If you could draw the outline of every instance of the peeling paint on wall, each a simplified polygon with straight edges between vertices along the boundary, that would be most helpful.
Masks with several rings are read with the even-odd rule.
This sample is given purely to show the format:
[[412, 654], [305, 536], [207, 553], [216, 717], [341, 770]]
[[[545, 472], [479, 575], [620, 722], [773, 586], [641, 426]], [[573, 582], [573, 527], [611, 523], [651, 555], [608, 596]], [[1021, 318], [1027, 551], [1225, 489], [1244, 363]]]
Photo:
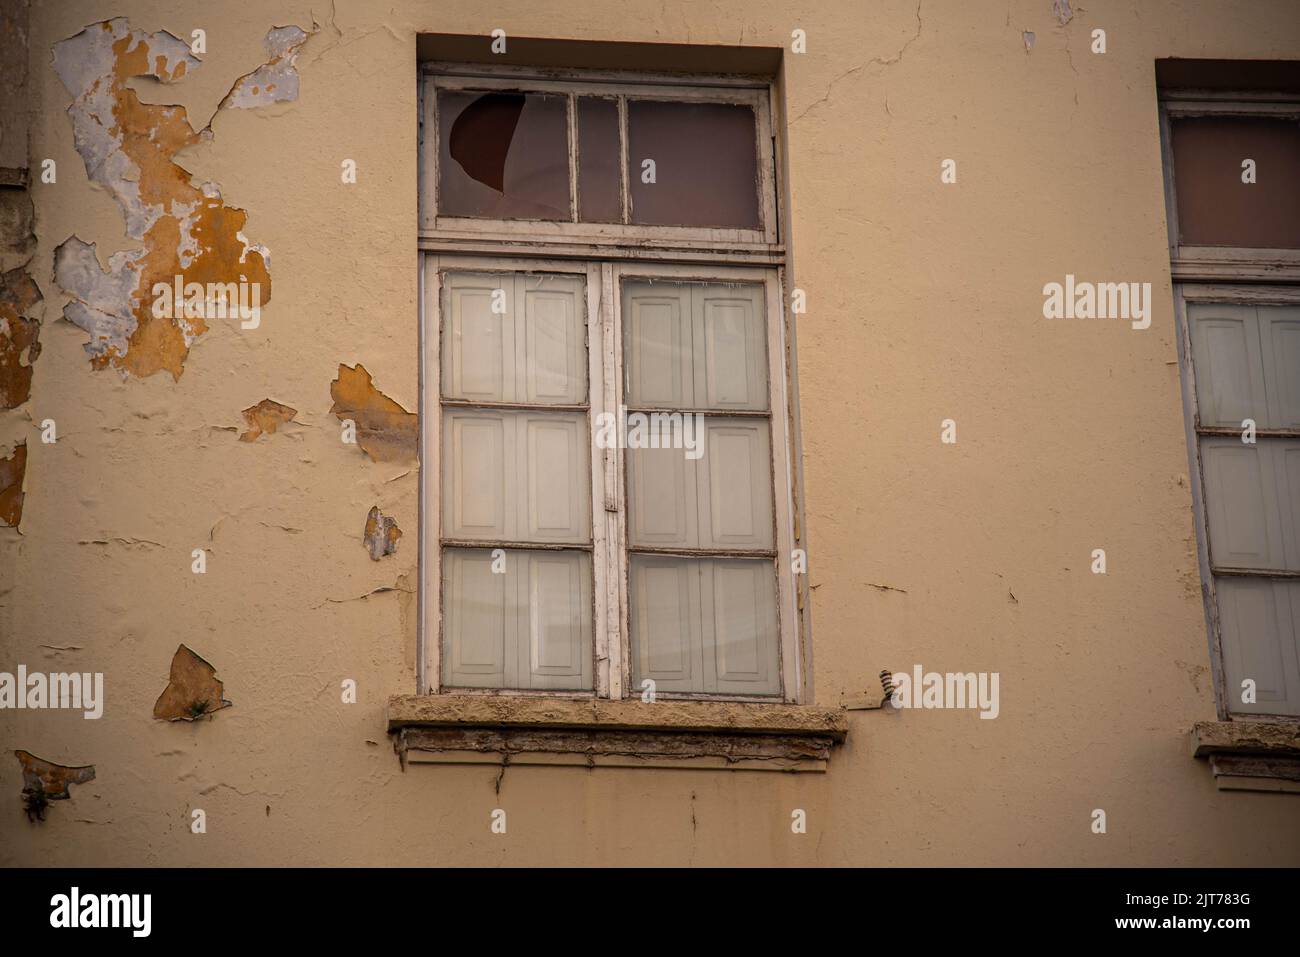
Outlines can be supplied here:
[[21, 520], [24, 496], [23, 487], [27, 457], [26, 442], [21, 442], [16, 445], [12, 453], [6, 458], [0, 458], [0, 525], [17, 528]]
[[331, 382], [331, 395], [334, 401], [330, 411], [342, 421], [351, 419], [356, 424], [356, 443], [375, 461], [412, 460], [416, 458], [418, 446], [418, 417], [375, 388], [370, 375], [361, 364], [351, 367], [340, 364], [337, 378]]
[[264, 434], [274, 434], [281, 425], [291, 422], [297, 410], [267, 398], [255, 405], [243, 410], [242, 414], [250, 428], [239, 435], [241, 442], [252, 442]]
[[24, 750], [14, 750], [21, 767], [23, 784], [22, 797], [29, 820], [43, 820], [45, 807], [50, 800], [65, 800], [71, 797], [69, 785], [86, 783], [96, 778], [94, 765], [72, 767], [60, 765], [46, 761]]
[[257, 284], [260, 305], [270, 300], [269, 251], [244, 237], [245, 211], [225, 205], [217, 183], [192, 184], [189, 172], [173, 161], [178, 152], [211, 136], [211, 129], [195, 132], [183, 107], [144, 104], [126, 82], [134, 77], [152, 77], [164, 83], [175, 82], [200, 65], [184, 42], [164, 30], [154, 34], [132, 29], [126, 19], [119, 18], [90, 25], [79, 34], [54, 44], [54, 69], [74, 99], [68, 110], [73, 123], [75, 144], [91, 181], [105, 188], [117, 202], [125, 218], [127, 235], [145, 243], [142, 249], [115, 253], [106, 272], [100, 266], [93, 247], [73, 236], [56, 251], [56, 280], [74, 299], [63, 315], [93, 336], [86, 348], [95, 369], [111, 365], [123, 374], [145, 377], [164, 371], [179, 379], [191, 344], [209, 328], [203, 317], [184, 309], [162, 310], [173, 315], [155, 315], [150, 294], [156, 283], [172, 286], [179, 276], [183, 284]]
[[269, 58], [267, 63], [237, 80], [218, 108], [250, 109], [278, 102], [291, 102], [297, 100], [299, 89], [299, 77], [295, 66], [301, 47], [310, 35], [298, 26], [276, 27], [267, 33], [264, 43]]
[[204, 716], [231, 706], [231, 702], [224, 699], [224, 684], [215, 677], [215, 669], [212, 665], [181, 643], [171, 661], [169, 683], [155, 704], [153, 712], [154, 719], [194, 721]]
[[28, 313], [42, 298], [41, 292], [25, 269], [17, 268], [0, 275], [0, 409], [12, 409], [27, 401], [30, 395], [33, 372], [32, 364], [40, 353], [39, 330], [40, 322]]
[[29, 264], [36, 247], [34, 204], [28, 190], [0, 187], [0, 272]]
[[378, 562], [382, 557], [395, 553], [402, 533], [395, 519], [383, 515], [377, 506], [370, 508], [363, 535], [363, 542], [369, 550], [371, 559]]

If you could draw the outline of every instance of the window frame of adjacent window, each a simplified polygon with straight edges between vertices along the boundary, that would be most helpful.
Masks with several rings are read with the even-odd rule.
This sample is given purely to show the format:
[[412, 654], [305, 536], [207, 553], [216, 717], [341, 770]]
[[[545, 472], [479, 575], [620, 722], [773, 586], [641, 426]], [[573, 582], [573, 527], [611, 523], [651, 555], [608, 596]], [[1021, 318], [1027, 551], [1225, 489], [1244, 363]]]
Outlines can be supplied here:
[[[420, 82], [421, 160], [419, 170], [420, 211], [419, 224], [422, 245], [452, 242], [467, 245], [506, 238], [541, 243], [571, 242], [613, 247], [633, 243], [668, 243], [675, 247], [714, 252], [734, 261], [736, 252], [760, 255], [779, 253], [781, 228], [776, 183], [775, 129], [770, 81], [734, 76], [683, 77], [639, 74], [631, 76], [599, 71], [541, 70], [517, 67], [475, 68], [466, 64], [423, 63]], [[581, 95], [619, 98], [620, 132], [620, 164], [625, 218], [630, 202], [626, 100], [635, 99], [744, 105], [755, 111], [759, 229], [592, 223], [578, 221], [578, 153], [575, 101]], [[437, 94], [439, 90], [547, 93], [567, 96], [571, 220], [488, 219], [440, 215], [438, 209], [439, 169], [439, 134]]]
[[[640, 696], [640, 689], [631, 687], [632, 670], [628, 590], [629, 556], [638, 550], [627, 541], [627, 458], [623, 450], [598, 447], [594, 422], [601, 411], [617, 415], [625, 403], [622, 286], [626, 280], [755, 284], [763, 287], [769, 396], [766, 418], [770, 425], [773, 493], [774, 549], [750, 555], [772, 561], [776, 582], [780, 694], [755, 696], [701, 692], [657, 692], [659, 699], [716, 700], [793, 703], [803, 700], [805, 665], [795, 580], [790, 559], [794, 546], [794, 510], [790, 402], [785, 365], [787, 353], [780, 272], [770, 267], [569, 259], [424, 253], [421, 264], [422, 308], [421, 437], [421, 623], [418, 660], [419, 689], [431, 693], [620, 698]], [[504, 548], [523, 547], [512, 543], [472, 542], [444, 539], [441, 526], [442, 420], [441, 348], [443, 316], [442, 277], [447, 273], [495, 273], [567, 274], [584, 279], [588, 370], [587, 418], [590, 459], [592, 530], [594, 691], [442, 687], [441, 657], [444, 649], [441, 558], [444, 547]], [[705, 557], [715, 549], [674, 551], [684, 557]], [[735, 413], [712, 411], [705, 414], [724, 417]], [[453, 404], [483, 408], [484, 403], [458, 403]]]
[[[1203, 426], [1200, 417], [1188, 306], [1203, 304], [1264, 306], [1275, 305], [1300, 305], [1300, 249], [1186, 245], [1180, 241], [1171, 123], [1179, 118], [1210, 116], [1300, 120], [1300, 99], [1290, 95], [1251, 91], [1217, 91], [1167, 89], [1160, 91], [1160, 134], [1178, 354], [1191, 477], [1193, 509], [1217, 713], [1221, 719], [1296, 721], [1294, 714], [1234, 710], [1235, 690], [1228, 687], [1216, 576], [1270, 579], [1295, 577], [1281, 570], [1232, 568], [1214, 563], [1210, 543], [1201, 440], [1227, 434], [1240, 438], [1241, 429]], [[1300, 429], [1259, 429], [1257, 440], [1300, 438]]]

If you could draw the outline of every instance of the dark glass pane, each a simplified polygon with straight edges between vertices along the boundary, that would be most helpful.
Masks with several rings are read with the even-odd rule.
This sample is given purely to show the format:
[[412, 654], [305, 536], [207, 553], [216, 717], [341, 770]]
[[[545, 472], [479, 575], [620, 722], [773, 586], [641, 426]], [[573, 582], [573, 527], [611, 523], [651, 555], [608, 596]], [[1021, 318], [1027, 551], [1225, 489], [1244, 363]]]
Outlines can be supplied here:
[[[636, 224], [714, 227], [760, 228], [755, 114], [749, 107], [727, 104], [627, 100], [629, 145], [628, 174], [632, 203], [631, 221]], [[643, 183], [644, 160], [655, 161], [655, 183]]]
[[[1300, 248], [1300, 125], [1294, 121], [1233, 117], [1196, 117], [1171, 121], [1171, 136], [1180, 239], [1181, 244], [1269, 248]], [[1243, 161], [1254, 160], [1254, 183], [1243, 182]]]
[[579, 219], [586, 222], [617, 223], [622, 221], [619, 120], [617, 100], [594, 97], [579, 97], [577, 101]]
[[442, 215], [508, 219], [571, 220], [568, 160], [567, 103], [564, 96], [502, 92], [490, 93], [439, 91], [439, 211]]

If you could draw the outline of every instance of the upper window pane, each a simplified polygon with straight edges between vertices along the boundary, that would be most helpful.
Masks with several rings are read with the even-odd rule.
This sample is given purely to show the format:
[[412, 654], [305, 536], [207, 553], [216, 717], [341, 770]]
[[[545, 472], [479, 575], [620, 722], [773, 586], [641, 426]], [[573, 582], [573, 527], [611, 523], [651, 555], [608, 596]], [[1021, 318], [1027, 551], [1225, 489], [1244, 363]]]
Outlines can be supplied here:
[[1180, 242], [1186, 245], [1234, 246], [1260, 248], [1300, 248], [1300, 130], [1295, 120], [1236, 117], [1193, 117], [1171, 121], [1171, 139]]
[[[628, 178], [631, 196], [631, 220], [633, 224], [760, 229], [756, 123], [754, 110], [744, 105], [628, 99]], [[647, 160], [653, 160], [653, 182], [645, 182], [651, 178]]]
[[622, 187], [620, 171], [620, 140], [618, 103], [617, 99], [585, 96], [577, 98], [579, 217], [583, 222], [606, 223], [620, 223], [622, 219]]
[[442, 90], [438, 92], [439, 157], [438, 208], [441, 215], [500, 219], [571, 220], [567, 107], [567, 97], [515, 92], [467, 92]]

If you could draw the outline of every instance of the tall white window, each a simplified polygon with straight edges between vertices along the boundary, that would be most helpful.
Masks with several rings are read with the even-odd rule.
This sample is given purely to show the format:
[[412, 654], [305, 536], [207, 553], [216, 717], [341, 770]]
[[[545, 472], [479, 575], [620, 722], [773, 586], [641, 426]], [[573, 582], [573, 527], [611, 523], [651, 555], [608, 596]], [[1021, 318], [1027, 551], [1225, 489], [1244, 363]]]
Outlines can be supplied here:
[[433, 64], [422, 82], [421, 178], [423, 462], [421, 687], [431, 692], [697, 696], [797, 701], [807, 680], [796, 588], [788, 349], [769, 89], [761, 81], [711, 78], [707, 83], [490, 71], [473, 77]]
[[1300, 716], [1300, 101], [1280, 94], [1164, 90], [1161, 98], [1170, 243], [1203, 584], [1220, 715]]

